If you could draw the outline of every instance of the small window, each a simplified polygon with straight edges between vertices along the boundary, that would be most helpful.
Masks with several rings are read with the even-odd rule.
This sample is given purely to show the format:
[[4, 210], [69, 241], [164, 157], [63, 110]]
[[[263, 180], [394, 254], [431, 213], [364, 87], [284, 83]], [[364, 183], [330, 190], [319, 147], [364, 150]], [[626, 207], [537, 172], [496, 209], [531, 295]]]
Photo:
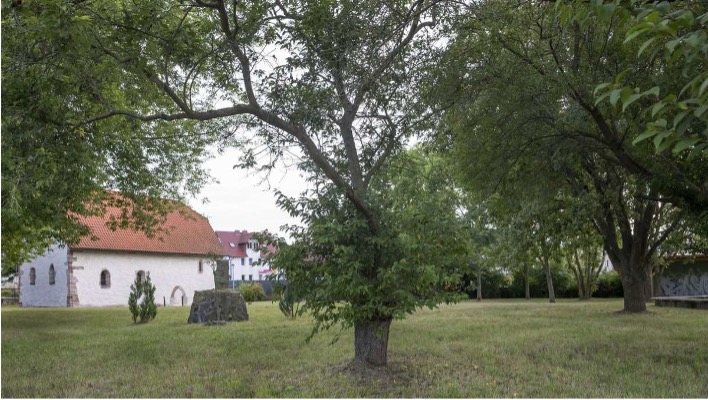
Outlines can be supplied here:
[[262, 276], [260, 273], [258, 276], [258, 280], [261, 281], [262, 280]]
[[110, 288], [111, 284], [110, 274], [108, 270], [102, 270], [101, 274], [100, 275], [100, 287], [103, 288]]
[[30, 274], [29, 272], [30, 285], [35, 285], [36, 283], [36, 271], [34, 267], [33, 267], [31, 268], [30, 269]]
[[203, 261], [201, 260], [199, 260], [198, 267], [198, 271], [199, 273], [203, 273]]
[[249, 258], [249, 265], [253, 265], [253, 259], [251, 258]]
[[235, 244], [236, 243], [230, 242], [229, 245], [231, 248], [235, 248], [236, 247]]
[[242, 266], [245, 265], [245, 258], [241, 258], [241, 264]]
[[253, 275], [249, 275], [249, 281], [250, 281], [254, 280], [252, 279]]
[[142, 283], [144, 283], [146, 280], [145, 272], [142, 270], [141, 270], [137, 272], [137, 277], [139, 278], [139, 282]]
[[242, 274], [241, 279], [243, 281], [247, 280], [244, 278], [246, 278], [244, 274], [243, 276]]
[[51, 264], [49, 270], [49, 285], [55, 285], [55, 269], [53, 265], [54, 264]]

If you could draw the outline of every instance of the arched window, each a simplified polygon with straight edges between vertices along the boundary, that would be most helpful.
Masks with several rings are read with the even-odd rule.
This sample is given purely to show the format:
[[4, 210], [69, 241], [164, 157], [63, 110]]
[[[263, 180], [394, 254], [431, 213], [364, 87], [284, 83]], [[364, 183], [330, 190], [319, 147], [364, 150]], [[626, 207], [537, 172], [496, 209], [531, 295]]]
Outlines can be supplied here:
[[145, 275], [145, 271], [141, 270], [137, 272], [137, 277], [139, 278], [139, 282], [142, 283], [144, 283], [146, 279]]
[[49, 285], [54, 285], [55, 283], [55, 270], [53, 264], [51, 264], [49, 268]]
[[31, 267], [29, 273], [30, 285], [35, 285], [36, 281], [36, 271], [34, 267]]
[[107, 270], [102, 270], [101, 274], [100, 275], [100, 287], [103, 288], [110, 288], [111, 283], [110, 276], [110, 272]]

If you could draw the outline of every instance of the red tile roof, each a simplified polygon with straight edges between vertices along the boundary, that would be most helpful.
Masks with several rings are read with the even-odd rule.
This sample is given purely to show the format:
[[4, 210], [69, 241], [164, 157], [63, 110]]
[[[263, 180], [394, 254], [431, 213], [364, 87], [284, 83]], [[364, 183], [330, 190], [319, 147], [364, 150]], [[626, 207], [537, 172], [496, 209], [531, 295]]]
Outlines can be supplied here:
[[[241, 232], [237, 230], [235, 231], [216, 231], [216, 235], [221, 243], [223, 250], [228, 256], [236, 258], [243, 258], [247, 257], [247, 244], [250, 238], [250, 234], [245, 230]], [[232, 242], [235, 246], [231, 246]]]
[[266, 258], [270, 256], [276, 254], [277, 250], [275, 246], [271, 244], [266, 245], [268, 246], [261, 246], [261, 256], [262, 258]]
[[175, 203], [175, 209], [168, 213], [164, 222], [159, 227], [165, 231], [159, 231], [150, 239], [144, 232], [131, 229], [121, 229], [111, 230], [108, 226], [111, 216], [118, 217], [122, 214], [120, 208], [115, 206], [106, 206], [106, 212], [101, 216], [77, 216], [78, 221], [87, 226], [91, 231], [91, 235], [82, 238], [79, 243], [71, 248], [82, 249], [177, 254], [210, 255], [223, 255], [224, 252], [208, 220], [204, 217], [185, 205]]

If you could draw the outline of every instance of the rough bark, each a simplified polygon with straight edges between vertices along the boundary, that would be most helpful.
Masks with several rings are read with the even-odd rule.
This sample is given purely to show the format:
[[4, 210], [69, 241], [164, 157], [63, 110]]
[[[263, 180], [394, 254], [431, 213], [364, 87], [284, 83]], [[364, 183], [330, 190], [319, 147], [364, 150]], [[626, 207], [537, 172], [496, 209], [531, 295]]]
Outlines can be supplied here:
[[355, 350], [354, 363], [364, 365], [382, 366], [387, 364], [387, 350], [390, 326], [392, 319], [391, 317], [386, 317], [381, 319], [366, 321], [355, 323]]
[[646, 311], [646, 304], [644, 288], [645, 284], [646, 274], [641, 271], [637, 273], [630, 272], [622, 275], [622, 282], [624, 293], [624, 312], [634, 313]]

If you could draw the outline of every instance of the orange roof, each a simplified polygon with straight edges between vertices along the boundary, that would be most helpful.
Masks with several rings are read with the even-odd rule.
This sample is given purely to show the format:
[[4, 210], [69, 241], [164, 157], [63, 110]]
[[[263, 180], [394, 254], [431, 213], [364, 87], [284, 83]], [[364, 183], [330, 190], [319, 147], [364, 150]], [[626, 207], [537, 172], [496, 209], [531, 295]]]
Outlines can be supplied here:
[[224, 251], [215, 233], [207, 219], [190, 208], [182, 204], [174, 203], [176, 207], [166, 215], [165, 221], [158, 226], [159, 231], [150, 239], [144, 232], [128, 228], [118, 228], [112, 231], [108, 226], [112, 216], [118, 218], [122, 214], [119, 207], [110, 205], [106, 207], [106, 212], [100, 216], [76, 216], [77, 220], [89, 228], [92, 234], [82, 238], [77, 245], [72, 246], [73, 249], [99, 250], [177, 254], [212, 255], [223, 255]]

